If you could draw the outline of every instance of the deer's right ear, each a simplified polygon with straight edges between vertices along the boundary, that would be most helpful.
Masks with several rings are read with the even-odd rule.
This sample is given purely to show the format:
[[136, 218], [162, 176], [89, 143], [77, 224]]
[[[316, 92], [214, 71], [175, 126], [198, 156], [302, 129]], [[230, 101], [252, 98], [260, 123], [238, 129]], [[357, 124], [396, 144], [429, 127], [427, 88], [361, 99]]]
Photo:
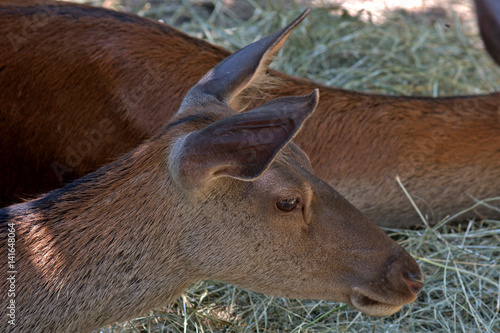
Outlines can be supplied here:
[[213, 103], [215, 100], [240, 112], [251, 101], [243, 99], [240, 93], [247, 88], [253, 85], [254, 82], [258, 82], [263, 76], [274, 56], [284, 44], [287, 38], [293, 30], [309, 13], [309, 8], [297, 18], [281, 30], [255, 42], [245, 47], [228, 57], [218, 64], [203, 77], [187, 94], [181, 106], [181, 110], [197, 104]]
[[319, 93], [317, 89], [309, 95], [279, 98], [269, 102], [258, 108], [244, 113], [234, 115], [215, 122], [200, 130], [192, 132], [178, 139], [173, 146], [169, 158], [169, 167], [174, 181], [187, 189], [202, 188], [212, 179], [220, 177], [230, 177], [243, 180], [253, 180], [260, 176], [269, 166], [277, 155], [292, 139], [299, 130], [304, 122], [314, 110], [318, 102]]

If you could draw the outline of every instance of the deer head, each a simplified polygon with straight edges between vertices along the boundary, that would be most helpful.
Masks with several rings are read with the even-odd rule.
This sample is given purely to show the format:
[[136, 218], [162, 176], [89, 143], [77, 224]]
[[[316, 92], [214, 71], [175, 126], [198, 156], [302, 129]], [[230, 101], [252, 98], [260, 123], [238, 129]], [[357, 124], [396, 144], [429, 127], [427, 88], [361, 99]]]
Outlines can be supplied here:
[[317, 89], [308, 95], [275, 99], [254, 110], [238, 113], [229, 106], [242, 104], [239, 99], [246, 89], [261, 81], [271, 60], [292, 30], [306, 16], [306, 12], [283, 30], [250, 45], [230, 56], [205, 75], [187, 95], [179, 111], [168, 126], [176, 137], [169, 155], [169, 166], [175, 183], [194, 207], [200, 207], [195, 218], [203, 221], [203, 228], [194, 228], [183, 241], [183, 247], [203, 277], [230, 282], [249, 289], [280, 296], [300, 298], [332, 299], [350, 303], [363, 312], [372, 315], [388, 315], [415, 299], [422, 286], [422, 274], [412, 257], [326, 183], [315, 177], [307, 157], [291, 140], [316, 107], [319, 94]]

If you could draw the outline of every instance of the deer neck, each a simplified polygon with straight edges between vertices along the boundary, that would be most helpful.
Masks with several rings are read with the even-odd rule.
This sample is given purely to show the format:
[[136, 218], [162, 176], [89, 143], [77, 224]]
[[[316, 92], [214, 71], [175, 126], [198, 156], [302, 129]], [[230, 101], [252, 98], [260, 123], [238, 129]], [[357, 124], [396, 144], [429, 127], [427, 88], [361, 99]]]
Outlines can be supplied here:
[[[38, 200], [8, 209], [3, 213], [14, 217], [17, 236], [18, 305], [22, 328], [30, 331], [30, 323], [48, 321], [42, 326], [51, 331], [83, 331], [136, 316], [175, 299], [183, 290], [197, 279], [196, 273], [187, 267], [180, 244], [185, 232], [182, 221], [182, 202], [172, 191], [173, 184], [168, 178], [166, 168], [166, 155], [160, 144], [146, 144], [119, 160], [62, 189], [50, 193]], [[51, 320], [36, 315], [47, 312], [39, 308], [51, 306]], [[29, 304], [22, 299], [30, 299]]]

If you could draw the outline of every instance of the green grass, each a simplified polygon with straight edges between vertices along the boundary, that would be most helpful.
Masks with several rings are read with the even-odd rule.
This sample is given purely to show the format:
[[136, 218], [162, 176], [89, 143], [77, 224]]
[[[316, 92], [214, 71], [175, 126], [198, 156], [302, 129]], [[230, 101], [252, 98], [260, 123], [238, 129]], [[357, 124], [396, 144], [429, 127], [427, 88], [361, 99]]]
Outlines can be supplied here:
[[[393, 315], [385, 318], [376, 318], [363, 315], [351, 307], [335, 302], [275, 298], [247, 291], [218, 282], [204, 281], [193, 286], [175, 303], [154, 311], [143, 317], [102, 329], [106, 332], [500, 332], [500, 221], [480, 219], [459, 224], [449, 222], [450, 219], [441, 221], [434, 227], [420, 230], [386, 230], [389, 234], [410, 252], [420, 264], [426, 280], [424, 290], [415, 302]], [[385, 12], [383, 21], [375, 23], [362, 19], [367, 14], [350, 15], [337, 6], [314, 7], [307, 19], [294, 32], [272, 66], [289, 74], [305, 77], [333, 86], [378, 93], [393, 94], [438, 96], [481, 93], [500, 90], [500, 71], [489, 58], [482, 47], [474, 21], [464, 21], [452, 12], [425, 13]], [[280, 28], [300, 13], [305, 7], [290, 4], [286, 6], [277, 1], [251, 1], [255, 11], [251, 17], [244, 20], [217, 2], [212, 13], [184, 1], [169, 2], [141, 10], [142, 14], [163, 20], [191, 34], [233, 50], [240, 48]], [[500, 198], [479, 204], [499, 206]]]

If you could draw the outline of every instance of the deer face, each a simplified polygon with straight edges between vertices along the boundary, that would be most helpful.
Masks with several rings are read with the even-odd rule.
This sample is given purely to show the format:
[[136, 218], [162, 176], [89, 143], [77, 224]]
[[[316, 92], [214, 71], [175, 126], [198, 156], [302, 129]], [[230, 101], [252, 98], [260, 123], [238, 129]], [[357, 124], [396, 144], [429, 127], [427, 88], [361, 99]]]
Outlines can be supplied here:
[[200, 277], [223, 280], [250, 289], [274, 295], [299, 298], [330, 299], [349, 303], [368, 315], [389, 315], [415, 299], [423, 284], [420, 270], [414, 259], [332, 188], [314, 175], [307, 157], [297, 146], [290, 142], [317, 105], [319, 91], [303, 96], [279, 98], [251, 111], [238, 113], [230, 108], [240, 93], [263, 73], [272, 56], [283, 43], [293, 27], [302, 19], [304, 15], [283, 30], [246, 47], [225, 60], [208, 73], [188, 94], [170, 126], [180, 125], [169, 155], [169, 165], [174, 181], [182, 192], [193, 216], [191, 225], [182, 242], [185, 255]]
[[390, 315], [415, 299], [422, 286], [422, 277], [419, 267], [412, 257], [326, 183], [314, 176], [306, 156], [291, 142], [260, 177], [252, 181], [244, 181], [223, 177], [214, 182], [192, 201], [192, 206], [202, 207], [197, 219], [201, 219], [200, 228], [194, 227], [184, 241], [187, 257], [194, 258], [192, 264], [201, 269], [201, 276], [231, 283], [256, 291], [277, 296], [310, 299], [328, 299], [349, 303], [366, 314], [379, 316]]

